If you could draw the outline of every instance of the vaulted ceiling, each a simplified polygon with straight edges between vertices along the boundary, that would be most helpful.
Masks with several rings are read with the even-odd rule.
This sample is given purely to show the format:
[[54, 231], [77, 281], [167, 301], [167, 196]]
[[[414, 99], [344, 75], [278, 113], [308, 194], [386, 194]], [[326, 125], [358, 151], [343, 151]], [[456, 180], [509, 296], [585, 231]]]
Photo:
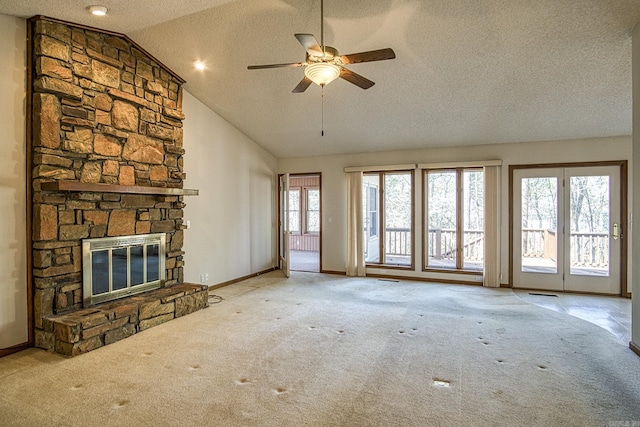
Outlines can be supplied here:
[[[320, 40], [320, 0], [84, 0], [2, 0], [0, 13], [24, 17], [40, 14], [126, 34], [187, 81], [185, 89], [277, 157], [289, 157], [493, 143], [571, 139], [631, 135], [631, 33], [640, 19], [640, 0], [325, 0], [325, 43], [345, 54], [389, 47], [397, 54], [394, 60], [349, 65], [350, 69], [377, 83], [366, 91], [340, 78], [325, 87], [324, 96], [316, 84], [300, 95], [291, 92], [304, 75], [301, 68], [247, 70], [248, 65], [305, 61], [305, 53], [293, 33], [314, 33]], [[109, 14], [101, 19], [88, 14], [86, 7], [97, 2], [109, 8]], [[203, 60], [208, 67], [203, 71], [193, 69], [194, 60]]]

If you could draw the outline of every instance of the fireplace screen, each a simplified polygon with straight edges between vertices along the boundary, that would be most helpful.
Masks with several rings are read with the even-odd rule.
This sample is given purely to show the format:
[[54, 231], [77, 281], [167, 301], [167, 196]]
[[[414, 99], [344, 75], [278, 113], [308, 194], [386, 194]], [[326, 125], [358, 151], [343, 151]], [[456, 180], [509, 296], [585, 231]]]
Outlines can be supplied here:
[[165, 247], [166, 237], [164, 233], [92, 239], [83, 239], [83, 306], [88, 306], [149, 290], [159, 288], [165, 277]]

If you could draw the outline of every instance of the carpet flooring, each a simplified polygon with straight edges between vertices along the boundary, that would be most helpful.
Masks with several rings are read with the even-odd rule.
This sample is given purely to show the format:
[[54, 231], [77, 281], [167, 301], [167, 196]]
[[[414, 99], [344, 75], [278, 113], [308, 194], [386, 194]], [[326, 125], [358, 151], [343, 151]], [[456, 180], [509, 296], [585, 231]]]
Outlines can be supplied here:
[[288, 280], [277, 271], [213, 291], [211, 307], [145, 331], [127, 339], [69, 360], [34, 348], [0, 359], [0, 426], [69, 426], [73, 425], [158, 426], [623, 426], [640, 425], [640, 358], [608, 331], [581, 319], [526, 302], [509, 290], [403, 281], [397, 282], [309, 273], [294, 273]]

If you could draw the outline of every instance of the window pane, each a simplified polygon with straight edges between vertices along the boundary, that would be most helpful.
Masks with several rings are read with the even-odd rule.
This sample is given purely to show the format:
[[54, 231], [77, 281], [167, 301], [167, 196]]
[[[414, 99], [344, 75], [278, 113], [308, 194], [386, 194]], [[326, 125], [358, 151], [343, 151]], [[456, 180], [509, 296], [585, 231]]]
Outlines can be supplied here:
[[300, 233], [300, 190], [289, 190], [289, 232]]
[[464, 170], [463, 175], [463, 254], [463, 269], [483, 270], [484, 252], [484, 173], [480, 170]]
[[457, 171], [434, 171], [427, 174], [427, 226], [428, 232], [427, 257], [427, 266], [437, 268], [456, 268], [457, 208], [456, 196], [457, 180]]
[[319, 190], [315, 189], [308, 189], [307, 192], [307, 209], [311, 211], [319, 211]]
[[306, 217], [306, 233], [316, 233], [320, 231], [320, 217], [319, 213], [320, 205], [320, 194], [319, 190], [315, 189], [309, 189], [305, 191], [307, 195], [306, 206], [307, 210]]
[[127, 248], [112, 249], [112, 287], [113, 291], [126, 288], [128, 284], [127, 257]]
[[370, 221], [371, 226], [368, 228], [369, 237], [378, 237], [378, 212], [379, 208], [378, 197], [378, 189], [373, 187], [369, 187], [368, 192], [369, 190], [367, 208], [369, 213]]
[[363, 177], [363, 223], [364, 231], [363, 235], [364, 241], [364, 250], [365, 262], [372, 263], [380, 262], [379, 218], [379, 202], [380, 178], [379, 174], [365, 174]]
[[558, 180], [554, 177], [539, 177], [535, 178], [523, 178], [521, 182], [522, 222], [521, 241], [522, 255], [521, 264], [523, 272], [548, 273], [557, 273], [557, 203], [557, 194]]
[[96, 295], [109, 292], [109, 277], [110, 273], [109, 264], [109, 250], [102, 250], [100, 251], [94, 251], [91, 253], [92, 285], [92, 294]]
[[609, 276], [609, 240], [610, 218], [609, 176], [571, 176], [570, 181], [570, 274], [575, 275], [600, 276]]
[[144, 265], [143, 250], [143, 246], [138, 245], [130, 247], [130, 254], [131, 286], [138, 285], [144, 283]]
[[159, 245], [155, 244], [156, 245], [147, 245], [147, 282], [159, 280], [160, 276], [159, 265], [160, 267], [159, 252]]
[[404, 173], [385, 173], [384, 178], [385, 197], [384, 202], [385, 209], [384, 211], [385, 233], [385, 264], [406, 265], [411, 265], [412, 235], [412, 176], [410, 172]]

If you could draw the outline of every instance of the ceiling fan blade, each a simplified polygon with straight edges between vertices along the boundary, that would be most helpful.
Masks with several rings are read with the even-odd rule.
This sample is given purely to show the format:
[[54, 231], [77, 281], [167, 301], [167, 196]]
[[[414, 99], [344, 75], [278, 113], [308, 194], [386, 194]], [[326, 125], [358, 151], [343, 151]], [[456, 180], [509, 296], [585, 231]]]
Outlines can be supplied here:
[[312, 82], [308, 77], [304, 76], [304, 77], [299, 83], [293, 90], [292, 93], [301, 93], [305, 91], [311, 84]]
[[309, 55], [314, 56], [323, 56], [323, 51], [316, 39], [314, 35], [310, 34], [295, 34], [295, 36], [298, 40], [303, 46], [306, 50]]
[[393, 59], [396, 57], [394, 52], [390, 47], [385, 49], [376, 50], [346, 55], [341, 56], [341, 59], [344, 64], [350, 64], [376, 61]]
[[252, 65], [247, 67], [249, 70], [258, 69], [281, 68], [294, 67], [300, 67], [306, 64], [307, 63], [286, 63], [282, 64], [278, 64], [258, 65]]
[[366, 78], [343, 67], [340, 67], [340, 78], [341, 78], [363, 89], [367, 89], [371, 87], [376, 83]]

